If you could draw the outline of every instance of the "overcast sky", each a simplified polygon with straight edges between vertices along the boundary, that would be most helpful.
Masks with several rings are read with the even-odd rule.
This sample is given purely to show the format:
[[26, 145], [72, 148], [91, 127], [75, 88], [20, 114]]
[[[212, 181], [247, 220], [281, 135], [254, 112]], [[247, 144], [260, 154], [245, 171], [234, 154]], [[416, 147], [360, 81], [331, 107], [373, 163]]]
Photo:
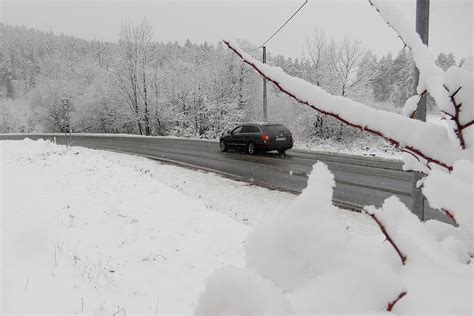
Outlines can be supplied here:
[[[252, 1], [233, 1], [229, 0], [211, 1], [162, 1], [158, 0], [122, 1], [111, 0], [91, 1], [65, 0], [58, 1], [26, 0], [0, 0], [0, 17], [3, 22], [14, 25], [21, 25], [42, 30], [73, 35], [81, 38], [113, 41], [117, 41], [122, 20], [137, 21], [145, 17], [149, 20], [153, 27], [155, 40], [164, 42], [175, 41], [182, 43], [187, 39], [199, 43], [206, 41], [214, 43], [223, 38], [235, 38], [246, 39], [258, 46], [281, 25], [304, 1], [272, 1], [268, 0]], [[397, 52], [403, 45], [392, 30], [388, 28], [367, 0], [311, 0], [293, 20], [267, 45], [272, 54], [280, 54], [290, 57], [300, 57], [307, 38], [313, 34], [316, 27], [325, 31], [326, 35], [339, 40], [348, 37], [361, 40], [366, 47], [371, 49], [380, 56], [390, 51]], [[435, 53], [443, 52], [454, 52], [457, 58], [473, 55], [473, 0], [431, 0], [430, 27], [430, 45]], [[414, 23], [415, 0], [400, 0], [392, 2]]]

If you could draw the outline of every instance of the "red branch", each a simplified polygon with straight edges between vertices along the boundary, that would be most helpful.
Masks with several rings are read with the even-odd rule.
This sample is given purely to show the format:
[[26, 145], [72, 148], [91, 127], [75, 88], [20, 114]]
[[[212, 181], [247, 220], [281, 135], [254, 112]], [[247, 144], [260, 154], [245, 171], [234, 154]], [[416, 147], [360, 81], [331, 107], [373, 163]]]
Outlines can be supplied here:
[[[396, 31], [397, 36], [402, 42], [404, 45], [404, 47], [402, 48], [408, 47], [408, 46], [404, 40], [401, 35], [399, 35], [395, 28], [387, 21], [384, 18], [385, 23], [387, 24], [389, 28], [391, 28]], [[371, 0], [368, 0], [369, 4], [373, 7], [374, 7], [377, 12], [382, 15], [380, 10], [375, 6]]]
[[459, 87], [452, 95], [449, 89], [446, 85], [442, 85], [449, 94], [450, 92], [450, 100], [455, 110], [455, 114], [453, 115], [443, 111], [444, 114], [449, 115], [456, 125], [456, 127], [454, 131], [459, 141], [459, 143], [462, 149], [466, 148], [464, 137], [462, 131], [463, 127], [460, 123], [459, 116], [461, 109], [462, 103], [458, 104], [456, 102], [455, 98], [456, 94], [460, 91], [462, 87]]
[[368, 214], [372, 217], [379, 227], [384, 235], [387, 241], [389, 241], [399, 256], [402, 262], [402, 265], [405, 265], [407, 258], [407, 256], [403, 254], [390, 236], [386, 230], [386, 228], [385, 227], [375, 215], [376, 214]]
[[428, 162], [424, 165], [428, 166], [426, 167], [431, 170], [431, 168], [429, 165], [429, 163], [433, 163], [443, 167], [447, 169], [447, 170], [451, 172], [453, 168], [453, 167], [442, 162], [438, 160], [428, 157], [418, 150], [410, 146], [406, 146], [405, 148], [410, 151], [426, 160]]
[[402, 151], [408, 154], [409, 154], [413, 157], [419, 162], [421, 163], [421, 161], [419, 157], [415, 154], [409, 151], [410, 150], [403, 149]]
[[461, 129], [464, 129], [474, 124], [474, 120], [472, 121], [471, 121], [461, 126]]
[[457, 225], [458, 224], [456, 219], [455, 218], [454, 214], [449, 210], [445, 208], [441, 208], [442, 211]]
[[225, 44], [246, 63], [256, 70], [260, 75], [268, 80], [274, 84], [281, 91], [297, 101], [298, 102], [307, 106], [325, 115], [328, 115], [333, 117], [349, 126], [365, 131], [378, 136], [386, 140], [392, 145], [397, 148], [401, 150], [408, 149], [408, 150], [426, 160], [426, 166], [430, 169], [429, 163], [434, 163], [445, 168], [449, 171], [452, 171], [452, 166], [430, 157], [418, 150], [412, 147], [406, 146], [402, 146], [399, 141], [384, 135], [379, 131], [371, 129], [366, 126], [362, 126], [352, 123], [345, 119], [341, 117], [336, 113], [329, 112], [321, 109], [316, 106], [311, 104], [307, 101], [301, 99], [281, 86], [279, 82], [267, 76], [253, 63], [246, 60], [242, 55], [242, 54], [232, 47], [228, 41], [224, 41]]
[[401, 292], [395, 300], [387, 304], [387, 308], [386, 311], [392, 311], [393, 308], [398, 301], [404, 297], [407, 293], [406, 291], [402, 292]]

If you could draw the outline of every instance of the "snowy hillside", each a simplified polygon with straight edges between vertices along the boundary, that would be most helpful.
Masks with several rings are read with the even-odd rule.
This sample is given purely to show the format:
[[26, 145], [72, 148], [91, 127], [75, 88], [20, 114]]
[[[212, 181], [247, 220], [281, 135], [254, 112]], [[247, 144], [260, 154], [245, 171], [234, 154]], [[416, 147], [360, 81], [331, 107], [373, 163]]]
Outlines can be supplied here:
[[[252, 227], [265, 222], [294, 199], [293, 195], [252, 186], [222, 178], [218, 176], [162, 164], [143, 158], [80, 148], [59, 146], [49, 142], [25, 140], [0, 142], [2, 239], [2, 312], [40, 313], [77, 313], [81, 312], [109, 314], [120, 310], [124, 313], [191, 313], [196, 306], [199, 295], [205, 287], [205, 280], [215, 270], [226, 265], [241, 266], [245, 263], [243, 245]], [[342, 212], [338, 215], [348, 226], [378, 237], [377, 230], [366, 216], [350, 212]]]

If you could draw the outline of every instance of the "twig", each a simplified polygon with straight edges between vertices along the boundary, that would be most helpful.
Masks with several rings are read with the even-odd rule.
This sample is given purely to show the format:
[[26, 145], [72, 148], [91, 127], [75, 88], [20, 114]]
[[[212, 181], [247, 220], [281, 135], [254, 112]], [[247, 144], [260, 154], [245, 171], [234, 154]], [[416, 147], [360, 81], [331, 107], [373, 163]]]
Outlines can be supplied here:
[[403, 254], [390, 236], [386, 230], [385, 226], [384, 226], [376, 216], [375, 214], [371, 213], [368, 214], [372, 217], [379, 227], [384, 235], [386, 239], [393, 247], [399, 256], [402, 262], [402, 265], [405, 265], [407, 257], [407, 256]]
[[465, 149], [466, 147], [463, 132], [462, 134], [463, 127], [460, 123], [460, 120], [459, 115], [461, 111], [461, 109], [462, 103], [458, 104], [456, 102], [455, 98], [456, 94], [460, 91], [462, 87], [459, 87], [455, 92], [451, 94], [449, 89], [446, 85], [442, 85], [448, 93], [450, 93], [449, 97], [452, 104], [455, 110], [455, 114], [453, 115], [448, 113], [444, 111], [442, 112], [446, 115], [449, 115], [456, 125], [456, 127], [454, 131], [459, 141], [459, 143], [462, 149]]
[[57, 247], [57, 243], [54, 247], [54, 263], [52, 269], [52, 275], [54, 278], [55, 274], [55, 270], [57, 266], [57, 252], [56, 254]]
[[118, 314], [123, 312], [123, 316], [126, 316], [126, 311], [125, 307], [123, 307], [117, 311], [111, 315], [114, 316], [118, 315]]
[[28, 285], [29, 281], [29, 276], [27, 276], [25, 288], [25, 292], [27, 292]]
[[441, 208], [441, 209], [454, 223], [454, 224], [458, 225], [457, 220], [456, 220], [454, 215], [453, 212], [445, 208]]
[[159, 301], [159, 297], [158, 295], [156, 302], [154, 314], [157, 315], [158, 313], [158, 307]]
[[[405, 42], [403, 38], [396, 30], [388, 21], [384, 19], [384, 20], [388, 27], [394, 29], [396, 33], [398, 38], [401, 40], [404, 45], [403, 49], [407, 47], [409, 47], [406, 42]], [[369, 4], [373, 7], [374, 7], [376, 11], [380, 14], [381, 14], [381, 12], [374, 4], [371, 0], [368, 0]]]
[[472, 121], [471, 121], [461, 126], [461, 128], [462, 130], [473, 125], [474, 124], [474, 120]]
[[395, 300], [389, 303], [388, 303], [386, 311], [392, 311], [393, 308], [396, 303], [408, 293], [405, 291], [399, 294]]
[[83, 314], [84, 310], [84, 301], [82, 296], [81, 298], [81, 311]]
[[99, 289], [98, 290], [97, 286], [94, 286], [94, 287], [101, 296], [103, 296], [103, 295]]

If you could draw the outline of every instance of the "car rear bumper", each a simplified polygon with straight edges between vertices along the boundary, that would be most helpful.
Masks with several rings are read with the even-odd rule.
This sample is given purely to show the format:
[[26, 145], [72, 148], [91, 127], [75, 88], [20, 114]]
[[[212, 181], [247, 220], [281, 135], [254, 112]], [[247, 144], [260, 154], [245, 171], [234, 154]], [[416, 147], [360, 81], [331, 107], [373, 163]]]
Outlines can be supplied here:
[[293, 142], [289, 142], [288, 141], [284, 142], [269, 142], [257, 144], [257, 148], [261, 150], [273, 150], [286, 149], [284, 150], [291, 149], [293, 146]]

